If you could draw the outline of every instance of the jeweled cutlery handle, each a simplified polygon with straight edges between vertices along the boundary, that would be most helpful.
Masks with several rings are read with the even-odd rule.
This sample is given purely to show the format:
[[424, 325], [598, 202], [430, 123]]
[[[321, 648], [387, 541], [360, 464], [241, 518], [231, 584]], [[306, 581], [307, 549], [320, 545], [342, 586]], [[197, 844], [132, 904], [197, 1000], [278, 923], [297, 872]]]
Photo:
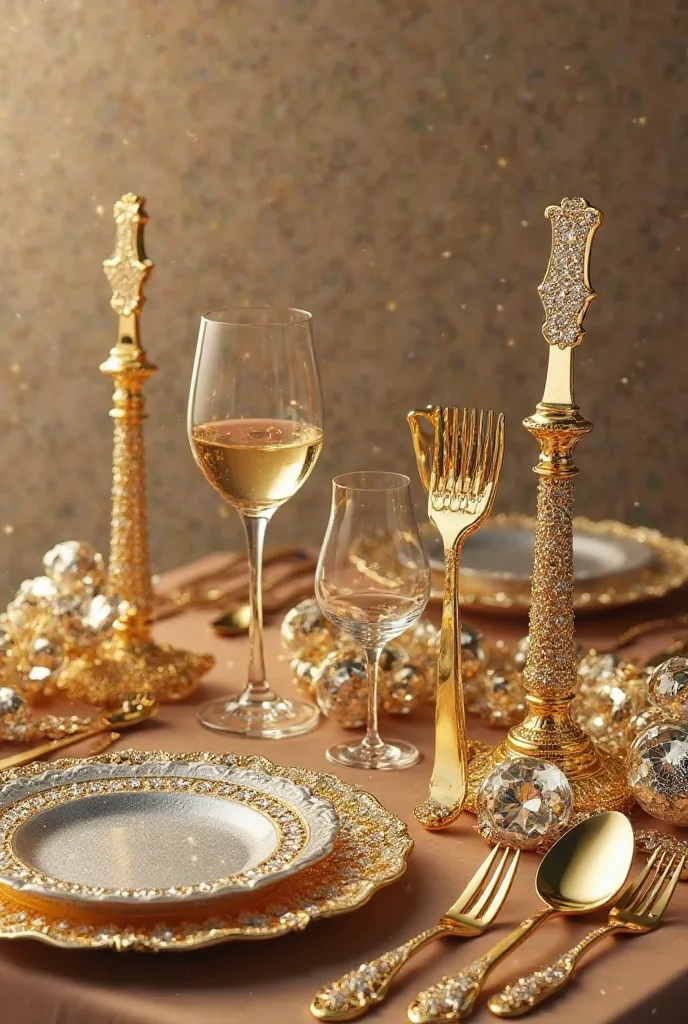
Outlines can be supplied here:
[[455, 934], [454, 930], [440, 924], [419, 934], [398, 947], [344, 975], [316, 993], [310, 1004], [310, 1012], [320, 1020], [331, 1022], [347, 1021], [360, 1017], [385, 998], [392, 980], [413, 955], [431, 941], [444, 935]]
[[412, 1024], [431, 1024], [435, 1022], [461, 1021], [469, 1017], [481, 992], [485, 980], [492, 969], [547, 919], [558, 912], [548, 907], [522, 923], [485, 955], [472, 963], [455, 976], [445, 977], [437, 984], [420, 992], [408, 1006], [407, 1015]]
[[488, 1007], [493, 1014], [502, 1017], [515, 1017], [525, 1015], [566, 986], [571, 977], [578, 962], [582, 956], [592, 945], [611, 932], [622, 927], [618, 922], [611, 922], [592, 931], [580, 942], [558, 958], [549, 966], [519, 979], [514, 984], [506, 986], [503, 991], [489, 1000]]

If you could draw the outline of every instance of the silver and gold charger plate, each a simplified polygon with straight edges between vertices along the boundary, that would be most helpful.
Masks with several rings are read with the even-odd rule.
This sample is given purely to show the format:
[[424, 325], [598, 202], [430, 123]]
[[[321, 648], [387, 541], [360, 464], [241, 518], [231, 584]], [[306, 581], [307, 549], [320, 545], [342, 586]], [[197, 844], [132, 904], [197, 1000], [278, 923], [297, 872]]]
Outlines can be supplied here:
[[[386, 809], [370, 794], [345, 783], [335, 776], [297, 767], [278, 766], [256, 755], [215, 755], [196, 753], [173, 755], [158, 751], [146, 752], [130, 750], [93, 757], [88, 763], [111, 766], [140, 765], [169, 760], [251, 770], [288, 779], [333, 805], [339, 819], [339, 833], [330, 856], [285, 879], [277, 887], [255, 891], [247, 905], [218, 909], [188, 906], [186, 913], [169, 918], [162, 912], [154, 917], [128, 920], [113, 913], [111, 919], [76, 912], [72, 904], [39, 908], [22, 905], [16, 893], [5, 895], [0, 889], [0, 939], [33, 939], [67, 949], [108, 949], [116, 951], [184, 951], [236, 940], [270, 939], [301, 930], [317, 919], [343, 914], [363, 906], [377, 890], [403, 876], [413, 845], [406, 824]], [[35, 764], [0, 775], [0, 786], [21, 777], [30, 778], [41, 774], [46, 766]], [[85, 762], [63, 760], [52, 763], [55, 770], [67, 770]]]
[[[631, 526], [611, 520], [595, 521], [577, 516], [574, 520], [574, 606], [577, 612], [593, 612], [659, 598], [685, 584], [688, 579], [688, 546], [683, 540], [664, 537], [658, 530]], [[486, 613], [526, 613], [530, 605], [530, 579], [533, 563], [535, 519], [521, 514], [500, 514], [492, 517], [481, 531], [467, 540], [463, 556], [459, 583], [461, 604]], [[430, 524], [424, 524], [422, 531], [432, 570], [434, 595], [441, 596], [444, 571], [441, 541]]]
[[337, 813], [330, 802], [290, 779], [230, 763], [211, 764], [204, 760], [192, 762], [169, 755], [138, 763], [82, 761], [62, 767], [43, 767], [39, 774], [18, 773], [6, 781], [0, 793], [0, 886], [13, 891], [25, 902], [40, 899], [86, 907], [157, 912], [210, 901], [237, 898], [286, 879], [331, 854], [339, 829]]

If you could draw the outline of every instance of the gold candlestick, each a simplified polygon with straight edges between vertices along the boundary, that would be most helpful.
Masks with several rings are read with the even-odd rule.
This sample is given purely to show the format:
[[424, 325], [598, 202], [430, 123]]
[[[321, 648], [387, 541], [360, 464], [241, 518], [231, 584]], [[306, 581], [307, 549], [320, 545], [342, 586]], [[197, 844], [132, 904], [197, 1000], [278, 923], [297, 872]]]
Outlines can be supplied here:
[[591, 431], [593, 425], [582, 417], [574, 400], [574, 351], [585, 335], [581, 323], [595, 295], [589, 280], [589, 257], [593, 238], [603, 215], [580, 198], [562, 200], [561, 206], [549, 206], [544, 214], [552, 223], [552, 249], [546, 275], [539, 289], [546, 317], [542, 330], [550, 349], [544, 396], [533, 415], [524, 421], [524, 426], [539, 442], [541, 451], [535, 473], [539, 476], [530, 616], [530, 640], [524, 676], [527, 708], [525, 720], [511, 729], [506, 742], [496, 749], [478, 751], [469, 766], [470, 799], [474, 807], [477, 789], [494, 764], [512, 757], [536, 756], [560, 766], [572, 783], [575, 810], [625, 809], [630, 803], [624, 768], [620, 760], [596, 749], [588, 735], [571, 719], [570, 708], [577, 682], [574, 636], [573, 586], [573, 478], [578, 471], [573, 461], [573, 451], [580, 438]]
[[158, 644], [151, 639], [152, 593], [149, 553], [143, 429], [144, 412], [143, 385], [158, 369], [149, 361], [139, 341], [139, 316], [143, 304], [142, 285], [154, 264], [144, 256], [143, 227], [146, 221], [142, 200], [131, 193], [123, 196], [114, 206], [116, 238], [114, 255], [102, 264], [112, 290], [111, 306], [118, 316], [118, 340], [99, 369], [114, 381], [113, 403], [114, 437], [112, 501], [108, 588], [124, 602], [112, 633], [89, 659], [77, 659], [60, 676], [60, 684], [72, 698], [102, 704], [117, 702], [134, 689], [152, 694], [160, 701], [180, 700], [190, 694], [214, 663], [212, 655], [200, 655]]

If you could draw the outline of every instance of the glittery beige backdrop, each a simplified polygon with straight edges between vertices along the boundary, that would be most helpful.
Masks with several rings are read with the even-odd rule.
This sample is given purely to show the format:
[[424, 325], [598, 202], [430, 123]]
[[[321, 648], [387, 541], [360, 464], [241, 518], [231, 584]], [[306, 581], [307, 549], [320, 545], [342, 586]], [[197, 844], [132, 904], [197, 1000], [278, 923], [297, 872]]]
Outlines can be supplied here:
[[508, 413], [508, 446], [500, 507], [534, 509], [536, 446], [519, 424], [541, 395], [547, 351], [536, 289], [546, 266], [550, 234], [542, 210], [565, 195], [583, 195], [607, 214], [594, 246], [593, 281], [599, 292], [579, 359], [578, 399], [596, 429], [579, 447], [578, 511], [684, 532], [688, 460], [685, 296], [688, 271], [686, 4], [681, 0], [549, 0], [483, 0], [475, 5], [448, 0], [81, 0], [0, 0], [0, 131], [2, 135], [0, 325], [2, 330], [0, 539], [7, 587], [38, 571], [40, 554], [57, 539], [82, 538], [107, 546], [110, 459], [109, 382], [96, 371], [115, 336], [101, 261], [112, 249], [111, 203], [127, 189], [148, 197], [147, 249], [155, 263], [143, 325], [144, 339], [161, 372], [148, 386], [150, 418], [147, 427], [152, 539], [155, 567], [167, 567], [237, 540], [239, 533], [193, 465], [185, 435], [185, 403], [199, 312], [212, 306], [245, 303], [295, 303], [313, 310], [329, 416], [326, 450], [306, 490], [277, 514], [270, 539], [318, 541], [325, 525], [332, 474], [365, 465], [413, 470], [405, 412], [430, 402], [490, 405]]

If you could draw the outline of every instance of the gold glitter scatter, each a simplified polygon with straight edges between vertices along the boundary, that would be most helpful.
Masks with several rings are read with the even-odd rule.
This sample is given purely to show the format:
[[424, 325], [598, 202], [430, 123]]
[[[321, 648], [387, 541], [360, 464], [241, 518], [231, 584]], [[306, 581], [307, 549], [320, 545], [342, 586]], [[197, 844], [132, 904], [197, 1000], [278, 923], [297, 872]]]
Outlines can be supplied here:
[[395, 301], [391, 300], [387, 302], [386, 307], [389, 312], [395, 312], [397, 309], [397, 304]]
[[629, 383], [629, 378], [627, 377], [622, 377], [621, 379], [621, 383], [625, 385]]
[[103, 216], [105, 209], [103, 205], [99, 204], [95, 206], [95, 211], [98, 216]]
[[450, 250], [446, 250], [441, 253], [442, 258], [445, 259], [450, 259], [452, 256], [452, 251]]
[[15, 528], [12, 524], [5, 524], [2, 528], [2, 532], [7, 536], [13, 535]]
[[497, 160], [497, 165], [500, 169], [504, 169], [508, 166], [508, 162], [507, 158], [503, 157], [499, 157]]
[[511, 338], [509, 338], [506, 343], [508, 347], [514, 347], [516, 343], [515, 339]]
[[504, 311], [504, 306], [501, 304], [497, 304], [496, 309], [497, 312], [501, 312]]
[[632, 119], [632, 123], [638, 126], [644, 127], [647, 123], [647, 117], [643, 115], [637, 117]]
[[524, 219], [520, 221], [520, 223], [522, 227], [528, 227], [530, 222]]
[[20, 365], [17, 363], [12, 363], [9, 368], [11, 373], [15, 375], [19, 374], [21, 369]]

